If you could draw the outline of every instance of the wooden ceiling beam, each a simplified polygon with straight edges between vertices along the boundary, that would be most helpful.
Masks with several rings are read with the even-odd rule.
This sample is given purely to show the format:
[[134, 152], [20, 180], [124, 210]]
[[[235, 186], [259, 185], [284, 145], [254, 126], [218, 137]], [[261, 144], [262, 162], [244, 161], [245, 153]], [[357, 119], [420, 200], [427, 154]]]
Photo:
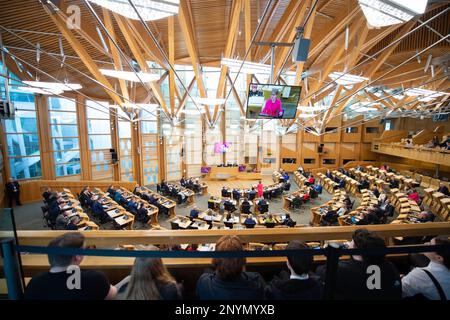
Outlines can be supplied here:
[[[351, 21], [361, 12], [359, 6], [356, 6], [349, 14], [342, 17], [342, 19], [338, 20], [334, 23], [326, 30], [320, 35], [315, 36], [311, 44], [311, 48], [309, 52], [309, 59], [313, 62], [313, 58], [324, 50], [326, 45], [327, 45], [340, 34]], [[315, 39], [318, 39], [316, 43]]]
[[[296, 27], [299, 26], [304, 17], [309, 2], [305, 0], [299, 10], [298, 9], [295, 15], [294, 15], [290, 30], [287, 34], [284, 40], [286, 42], [293, 42], [297, 35], [297, 31]], [[277, 75], [283, 71], [281, 69], [287, 57], [291, 49], [290, 47], [281, 47], [281, 53], [276, 58], [273, 77], [276, 79]], [[315, 8], [314, 13], [315, 15]]]
[[[107, 30], [112, 39], [108, 38], [110, 50], [112, 55], [115, 69], [119, 71], [123, 71], [121, 58], [118, 50], [112, 41], [116, 42], [116, 37], [114, 29], [112, 20], [108, 9], [102, 8], [104, 22]], [[119, 78], [119, 84], [121, 89], [122, 95], [125, 99], [125, 100], [129, 100], [130, 98], [128, 91], [127, 85], [125, 80]]]
[[[300, 9], [300, 6], [304, 4], [302, 1], [290, 1], [283, 14], [272, 33], [268, 41], [271, 42], [281, 42], [283, 39], [286, 33], [289, 29], [289, 25], [291, 24], [296, 12]], [[260, 57], [260, 53], [263, 47], [262, 46], [258, 46], [255, 53], [255, 58], [259, 61], [265, 62], [270, 56], [270, 49], [266, 51], [266, 55], [264, 57]], [[308, 0], [304, 0], [305, 3]]]
[[[224, 50], [223, 55], [224, 58], [231, 58], [233, 53], [233, 44], [236, 37], [239, 24], [242, 2], [242, 0], [235, 0], [232, 7], [231, 14], [230, 22], [227, 39]], [[225, 66], [221, 66], [220, 76], [216, 93], [216, 98], [224, 98], [226, 86], [226, 76], [229, 68]], [[217, 119], [219, 106], [216, 104], [212, 118], [214, 123]]]
[[[397, 47], [399, 45], [400, 41], [390, 47], [384, 50], [382, 54], [374, 61], [370, 64], [367, 70], [363, 75], [370, 79], [374, 75], [387, 59]], [[338, 102], [338, 107], [334, 109], [333, 115], [339, 114], [345, 107], [347, 103], [353, 96], [357, 92], [366, 85], [367, 81], [364, 81], [354, 86], [350, 94], [349, 94]], [[393, 40], [393, 42], [397, 41], [398, 39], [402, 37], [411, 30], [416, 22], [417, 21], [413, 20], [408, 22], [403, 25], [400, 31]]]
[[[310, 16], [308, 21], [305, 27], [303, 37], [306, 39], [310, 39], [316, 15], [317, 10], [314, 9]], [[296, 75], [294, 85], [299, 85], [301, 81], [301, 77], [304, 68], [305, 62], [297, 62], [299, 63], [295, 63], [296, 67]], [[329, 3], [330, 1], [326, 2]]]
[[72, 31], [67, 28], [66, 20], [62, 20], [61, 15], [53, 13], [45, 6], [42, 6], [50, 18], [61, 33], [76, 53], [81, 59], [84, 64], [97, 81], [99, 81], [103, 86], [107, 88], [105, 91], [109, 95], [113, 102], [122, 107], [124, 102], [115, 92], [115, 91], [105, 76], [100, 72], [98, 67], [92, 59], [89, 54], [72, 32]]
[[[137, 61], [143, 72], [150, 72], [149, 67], [146, 60], [136, 39], [133, 35], [131, 30], [126, 20], [121, 15], [114, 13], [114, 17], [118, 25], [120, 30], [126, 41], [134, 57]], [[152, 90], [155, 97], [159, 103], [166, 114], [170, 115], [168, 108], [161, 90], [160, 86], [157, 81], [147, 82]]]
[[[174, 66], [175, 63], [175, 41], [174, 20], [174, 16], [170, 16], [168, 19], [168, 36], [169, 58], [169, 63]], [[169, 98], [171, 115], [173, 116], [175, 111], [175, 74], [171, 68], [169, 71]]]
[[[178, 18], [179, 22], [185, 42], [190, 58], [193, 69], [197, 83], [197, 87], [201, 98], [207, 98], [207, 93], [204, 84], [203, 79], [203, 75], [200, 67], [200, 63], [194, 39], [194, 31], [192, 28], [189, 16], [189, 9], [186, 1], [180, 1], [180, 4]], [[207, 120], [211, 125], [211, 116], [210, 111], [208, 106], [204, 106], [206, 113]]]
[[[178, 107], [175, 113], [175, 117], [178, 117], [180, 111], [182, 110], [186, 103], [187, 102], [188, 94], [186, 91], [183, 96], [180, 100], [179, 106]], [[189, 93], [192, 89], [196, 81], [195, 75], [189, 84], [187, 88], [187, 90]]]
[[376, 101], [380, 103], [387, 108], [391, 110], [395, 107], [389, 103], [385, 98], [384, 96], [378, 97], [374, 94], [373, 93], [366, 90], [365, 92], [366, 94], [372, 102], [374, 102]]
[[233, 84], [233, 82], [228, 72], [226, 76], [230, 85], [235, 99], [239, 106], [241, 113], [241, 115], [245, 115], [245, 112], [243, 104], [236, 89]]
[[[244, 0], [244, 8], [245, 40], [245, 46], [246, 52], [250, 48], [251, 44], [252, 37], [251, 14], [251, 1], [249, 0]], [[252, 77], [249, 73], [247, 76], [247, 91], [252, 80]], [[249, 61], [252, 61], [252, 53], [251, 48], [246, 59]]]

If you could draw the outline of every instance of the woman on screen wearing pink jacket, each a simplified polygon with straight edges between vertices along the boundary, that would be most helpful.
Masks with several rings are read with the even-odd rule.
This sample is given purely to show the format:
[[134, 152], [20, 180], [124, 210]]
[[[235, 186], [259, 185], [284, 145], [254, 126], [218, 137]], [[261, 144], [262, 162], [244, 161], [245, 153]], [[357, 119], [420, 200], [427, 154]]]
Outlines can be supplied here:
[[283, 114], [283, 110], [282, 108], [280, 98], [279, 100], [277, 96], [278, 94], [278, 90], [274, 88], [271, 93], [271, 99], [267, 100], [263, 109], [261, 112], [261, 115], [275, 117], [281, 117]]

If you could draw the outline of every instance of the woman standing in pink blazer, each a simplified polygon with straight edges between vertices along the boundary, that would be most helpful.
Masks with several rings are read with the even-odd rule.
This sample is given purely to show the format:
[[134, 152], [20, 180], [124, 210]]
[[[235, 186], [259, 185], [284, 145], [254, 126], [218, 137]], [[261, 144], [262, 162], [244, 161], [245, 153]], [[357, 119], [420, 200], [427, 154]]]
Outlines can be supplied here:
[[263, 185], [261, 181], [259, 181], [259, 184], [258, 182], [257, 187], [258, 197], [262, 197], [263, 195]]

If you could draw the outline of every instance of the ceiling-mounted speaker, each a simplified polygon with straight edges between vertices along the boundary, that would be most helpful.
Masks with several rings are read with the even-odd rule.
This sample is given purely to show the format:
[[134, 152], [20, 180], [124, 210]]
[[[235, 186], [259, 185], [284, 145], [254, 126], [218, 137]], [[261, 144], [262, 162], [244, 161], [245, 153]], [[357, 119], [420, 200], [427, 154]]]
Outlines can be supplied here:
[[309, 39], [300, 38], [295, 41], [294, 47], [292, 53], [292, 62], [303, 62], [307, 61], [309, 51], [310, 43], [310, 39]]

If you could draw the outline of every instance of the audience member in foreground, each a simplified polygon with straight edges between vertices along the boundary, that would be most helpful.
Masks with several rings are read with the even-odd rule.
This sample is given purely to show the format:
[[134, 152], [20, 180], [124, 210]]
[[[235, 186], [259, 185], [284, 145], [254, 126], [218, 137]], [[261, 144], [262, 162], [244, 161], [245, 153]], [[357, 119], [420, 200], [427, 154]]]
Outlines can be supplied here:
[[[78, 284], [75, 280], [71, 281], [70, 277], [74, 275], [74, 271], [67, 270], [70, 267], [78, 268], [83, 259], [83, 256], [74, 256], [49, 254], [48, 258], [51, 268], [49, 272], [42, 273], [32, 278], [25, 291], [25, 299], [30, 300], [94, 300], [113, 299], [116, 295], [117, 291], [115, 287], [111, 285], [106, 277], [103, 273], [97, 271], [80, 269], [80, 280]], [[83, 248], [85, 237], [80, 233], [76, 232], [74, 233], [66, 233], [54, 239], [49, 243], [48, 247], [53, 248]], [[68, 284], [74, 285], [69, 289]]]
[[[285, 300], [315, 300], [322, 299], [323, 291], [322, 284], [318, 281], [309, 275], [313, 262], [313, 255], [294, 255], [288, 257], [287, 266], [290, 272], [290, 276], [284, 271], [281, 273], [279, 278], [275, 278], [266, 289], [266, 299]], [[290, 242], [286, 248], [286, 250], [298, 250], [307, 249], [310, 247], [299, 241], [295, 240]]]
[[[213, 265], [216, 270], [212, 273], [206, 273], [202, 274], [197, 283], [197, 297], [202, 300], [260, 300], [264, 298], [264, 281], [259, 273], [249, 272], [245, 271], [246, 258], [217, 258], [213, 260]], [[244, 249], [238, 237], [234, 236], [222, 236], [216, 244], [216, 251], [243, 251]]]
[[[450, 300], [450, 252], [438, 251], [436, 252], [427, 252], [423, 254], [430, 260], [428, 266], [421, 268], [415, 268], [404, 277], [402, 279], [402, 288], [404, 297], [424, 298], [432, 300]], [[443, 237], [438, 237], [433, 239], [427, 244], [434, 245], [441, 245], [450, 246], [450, 239]]]
[[[385, 255], [357, 255], [353, 256], [347, 261], [339, 261], [336, 277], [336, 283], [334, 295], [334, 299], [360, 299], [364, 300], [389, 299], [400, 299], [402, 294], [401, 283], [399, 273], [393, 264], [385, 259]], [[352, 240], [349, 244], [349, 248], [369, 249], [374, 248], [386, 248], [384, 240], [377, 235], [365, 229], [357, 229], [352, 236]], [[374, 271], [368, 268], [372, 266], [378, 266], [380, 276], [379, 283], [374, 277]], [[325, 279], [326, 267], [319, 267], [316, 272], [320, 274], [323, 280]], [[369, 290], [368, 283], [372, 284], [373, 288]]]
[[[181, 300], [181, 295], [180, 290], [175, 280], [168, 271], [160, 258], [136, 258], [134, 264], [131, 274], [124, 279], [117, 285], [119, 292], [118, 299], [123, 300]], [[149, 250], [156, 251], [160, 250], [156, 247], [151, 245], [146, 248]]]

